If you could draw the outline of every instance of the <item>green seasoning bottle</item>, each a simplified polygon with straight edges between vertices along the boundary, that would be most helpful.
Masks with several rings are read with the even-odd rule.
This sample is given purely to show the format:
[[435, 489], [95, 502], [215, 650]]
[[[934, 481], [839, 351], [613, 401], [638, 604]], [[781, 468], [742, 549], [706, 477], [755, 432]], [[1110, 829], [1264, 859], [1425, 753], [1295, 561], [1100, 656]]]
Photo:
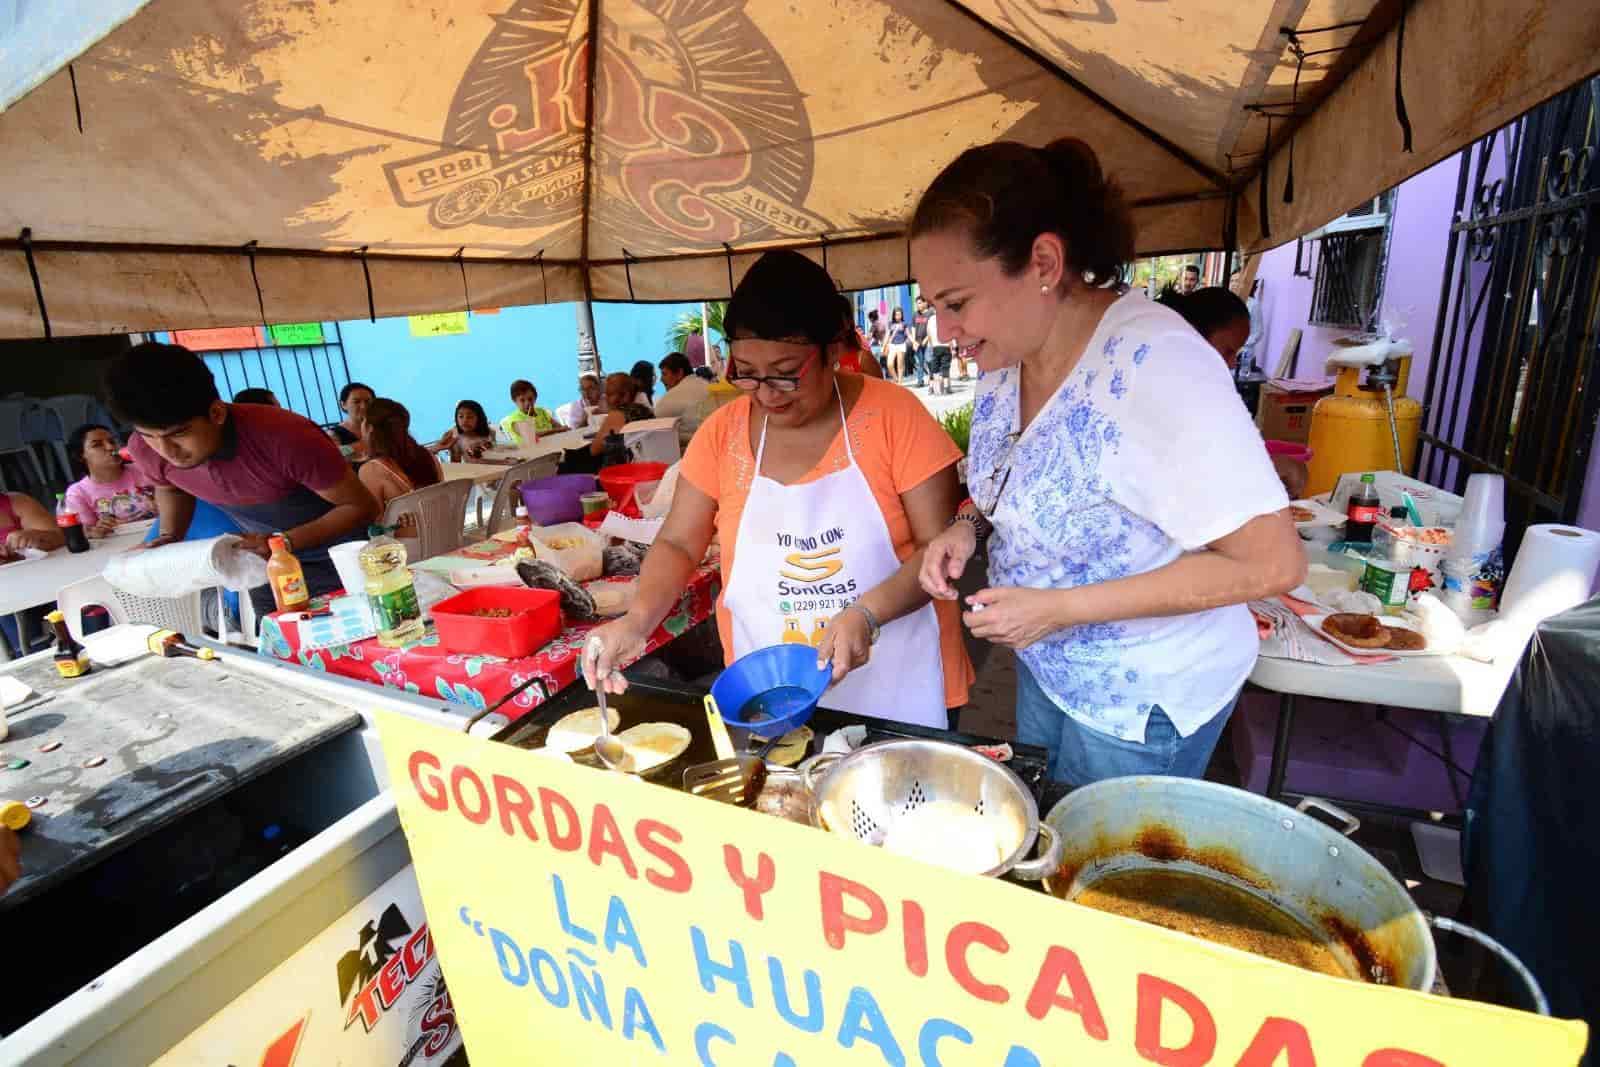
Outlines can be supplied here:
[[392, 528], [375, 524], [369, 527], [369, 543], [359, 554], [359, 562], [366, 577], [365, 588], [378, 629], [378, 639], [385, 647], [401, 647], [421, 639], [425, 630], [411, 572], [407, 566], [406, 548], [392, 536]]

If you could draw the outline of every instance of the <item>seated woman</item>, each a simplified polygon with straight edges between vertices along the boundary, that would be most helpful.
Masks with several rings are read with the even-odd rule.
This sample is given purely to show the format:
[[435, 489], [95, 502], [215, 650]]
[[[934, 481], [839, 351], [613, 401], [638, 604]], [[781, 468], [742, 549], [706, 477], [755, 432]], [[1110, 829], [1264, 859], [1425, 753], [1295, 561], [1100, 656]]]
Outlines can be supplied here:
[[[393, 499], [442, 481], [443, 473], [437, 459], [410, 436], [410, 414], [402, 404], [386, 398], [376, 398], [367, 406], [363, 427], [363, 440], [370, 459], [359, 468], [358, 477], [378, 501], [381, 515]], [[407, 513], [400, 517], [393, 535], [413, 554], [417, 548], [418, 532], [415, 515]]]
[[953, 602], [936, 607], [917, 582], [923, 548], [951, 522], [958, 495], [955, 467], [961, 452], [912, 393], [877, 379], [834, 371], [839, 352], [855, 344], [832, 279], [818, 264], [794, 251], [763, 254], [740, 282], [726, 311], [730, 382], [745, 394], [709, 416], [689, 444], [669, 515], [642, 565], [637, 595], [626, 616], [597, 630], [584, 655], [585, 674], [620, 693], [627, 685], [616, 669], [638, 657], [648, 636], [676, 603], [714, 534], [720, 538], [724, 592], [716, 616], [727, 661], [781, 642], [814, 647], [819, 665], [830, 665], [835, 682], [820, 700], [823, 706], [945, 729], [949, 709], [964, 704], [972, 675]]
[[647, 360], [639, 360], [631, 367], [630, 376], [636, 388], [633, 402], [652, 410], [655, 402], [654, 391], [656, 383], [656, 366]]
[[[1248, 339], [1251, 326], [1248, 307], [1244, 301], [1225, 287], [1216, 286], [1195, 290], [1187, 294], [1166, 293], [1157, 301], [1178, 312], [1222, 357], [1231, 371], [1236, 366], [1240, 349]], [[1300, 499], [1310, 476], [1307, 465], [1299, 460], [1283, 456], [1271, 455], [1273, 466], [1291, 499]]]
[[361, 426], [367, 406], [375, 397], [374, 391], [364, 383], [349, 382], [341, 390], [338, 396], [339, 407], [346, 413], [344, 419], [326, 428], [326, 432], [340, 447], [342, 453], [353, 462], [358, 462], [366, 459]]
[[93, 538], [109, 536], [120, 524], [156, 518], [155, 489], [138, 477], [133, 466], [122, 460], [119, 443], [110, 428], [97, 424], [86, 424], [75, 429], [67, 440], [67, 452], [74, 466], [83, 476], [68, 488], [65, 495], [67, 503], [77, 514], [88, 535]]
[[608, 407], [606, 416], [588, 446], [566, 450], [559, 468], [560, 473], [595, 473], [603, 467], [628, 461], [621, 433], [626, 423], [654, 418], [651, 408], [630, 399], [636, 391], [636, 380], [628, 374], [617, 372], [606, 376], [604, 391]]
[[27, 494], [0, 491], [0, 561], [9, 562], [20, 557], [24, 549], [51, 551], [64, 546], [65, 537], [48, 510]]
[[453, 427], [445, 432], [437, 441], [425, 446], [431, 454], [448, 448], [452, 463], [480, 458], [482, 453], [494, 445], [495, 436], [482, 405], [475, 401], [468, 399], [459, 402], [455, 410]]

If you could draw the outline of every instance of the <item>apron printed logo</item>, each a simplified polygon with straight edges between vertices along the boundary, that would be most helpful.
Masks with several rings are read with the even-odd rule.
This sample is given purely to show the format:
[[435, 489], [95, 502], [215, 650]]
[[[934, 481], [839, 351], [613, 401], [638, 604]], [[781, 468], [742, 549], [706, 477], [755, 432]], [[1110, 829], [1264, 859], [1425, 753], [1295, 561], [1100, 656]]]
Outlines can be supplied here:
[[836, 575], [843, 567], [843, 561], [837, 558], [841, 549], [836, 546], [831, 548], [810, 552], [796, 552], [788, 554], [784, 560], [786, 567], [794, 569], [780, 569], [780, 574], [784, 577], [796, 582], [815, 583], [823, 581]]
[[[601, 7], [595, 109], [593, 225], [634, 253], [668, 252], [690, 243], [739, 243], [818, 234], [836, 227], [804, 208], [815, 164], [804, 100], [776, 50], [747, 16], [744, 0], [712, 0], [692, 5], [665, 0], [606, 0]], [[441, 138], [445, 150], [384, 166], [393, 196], [401, 205], [426, 209], [433, 225], [444, 230], [468, 224], [537, 229], [547, 241], [579, 226], [584, 171], [589, 15], [586, 0], [517, 0], [500, 16], [457, 87]]]

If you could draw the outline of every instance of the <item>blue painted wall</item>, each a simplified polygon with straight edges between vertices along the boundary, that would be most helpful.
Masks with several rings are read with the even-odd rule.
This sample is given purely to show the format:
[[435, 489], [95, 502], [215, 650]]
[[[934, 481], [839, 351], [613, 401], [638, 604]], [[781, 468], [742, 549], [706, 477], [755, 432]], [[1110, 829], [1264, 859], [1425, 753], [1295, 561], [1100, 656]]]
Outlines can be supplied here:
[[[573, 304], [506, 308], [497, 313], [470, 315], [467, 335], [412, 338], [407, 317], [324, 323], [325, 339], [342, 339], [342, 359], [339, 344], [268, 349], [264, 356], [254, 351], [204, 353], [225, 398], [248, 385], [273, 388], [283, 405], [323, 423], [340, 417], [327, 400], [348, 380], [365, 382], [381, 395], [400, 401], [411, 411], [414, 436], [423, 441], [435, 437], [451, 424], [456, 403], [465, 398], [479, 401], [493, 421], [510, 411], [509, 384], [525, 377], [537, 386], [541, 405], [552, 409], [577, 397], [576, 317]], [[594, 311], [597, 344], [605, 369], [626, 371], [640, 358], [655, 364], [667, 353], [666, 336], [673, 321], [685, 312], [698, 311], [698, 304], [647, 305], [595, 304]]]

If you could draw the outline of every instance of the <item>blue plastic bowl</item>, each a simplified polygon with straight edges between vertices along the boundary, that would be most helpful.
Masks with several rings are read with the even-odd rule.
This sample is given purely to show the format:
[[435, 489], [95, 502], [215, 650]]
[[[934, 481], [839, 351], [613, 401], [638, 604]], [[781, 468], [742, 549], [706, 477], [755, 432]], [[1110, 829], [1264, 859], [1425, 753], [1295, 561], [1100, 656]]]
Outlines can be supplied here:
[[779, 736], [803, 724], [811, 717], [819, 699], [831, 680], [830, 667], [817, 668], [817, 651], [808, 645], [782, 644], [759, 649], [740, 658], [726, 668], [711, 686], [711, 695], [725, 722], [768, 738]]

